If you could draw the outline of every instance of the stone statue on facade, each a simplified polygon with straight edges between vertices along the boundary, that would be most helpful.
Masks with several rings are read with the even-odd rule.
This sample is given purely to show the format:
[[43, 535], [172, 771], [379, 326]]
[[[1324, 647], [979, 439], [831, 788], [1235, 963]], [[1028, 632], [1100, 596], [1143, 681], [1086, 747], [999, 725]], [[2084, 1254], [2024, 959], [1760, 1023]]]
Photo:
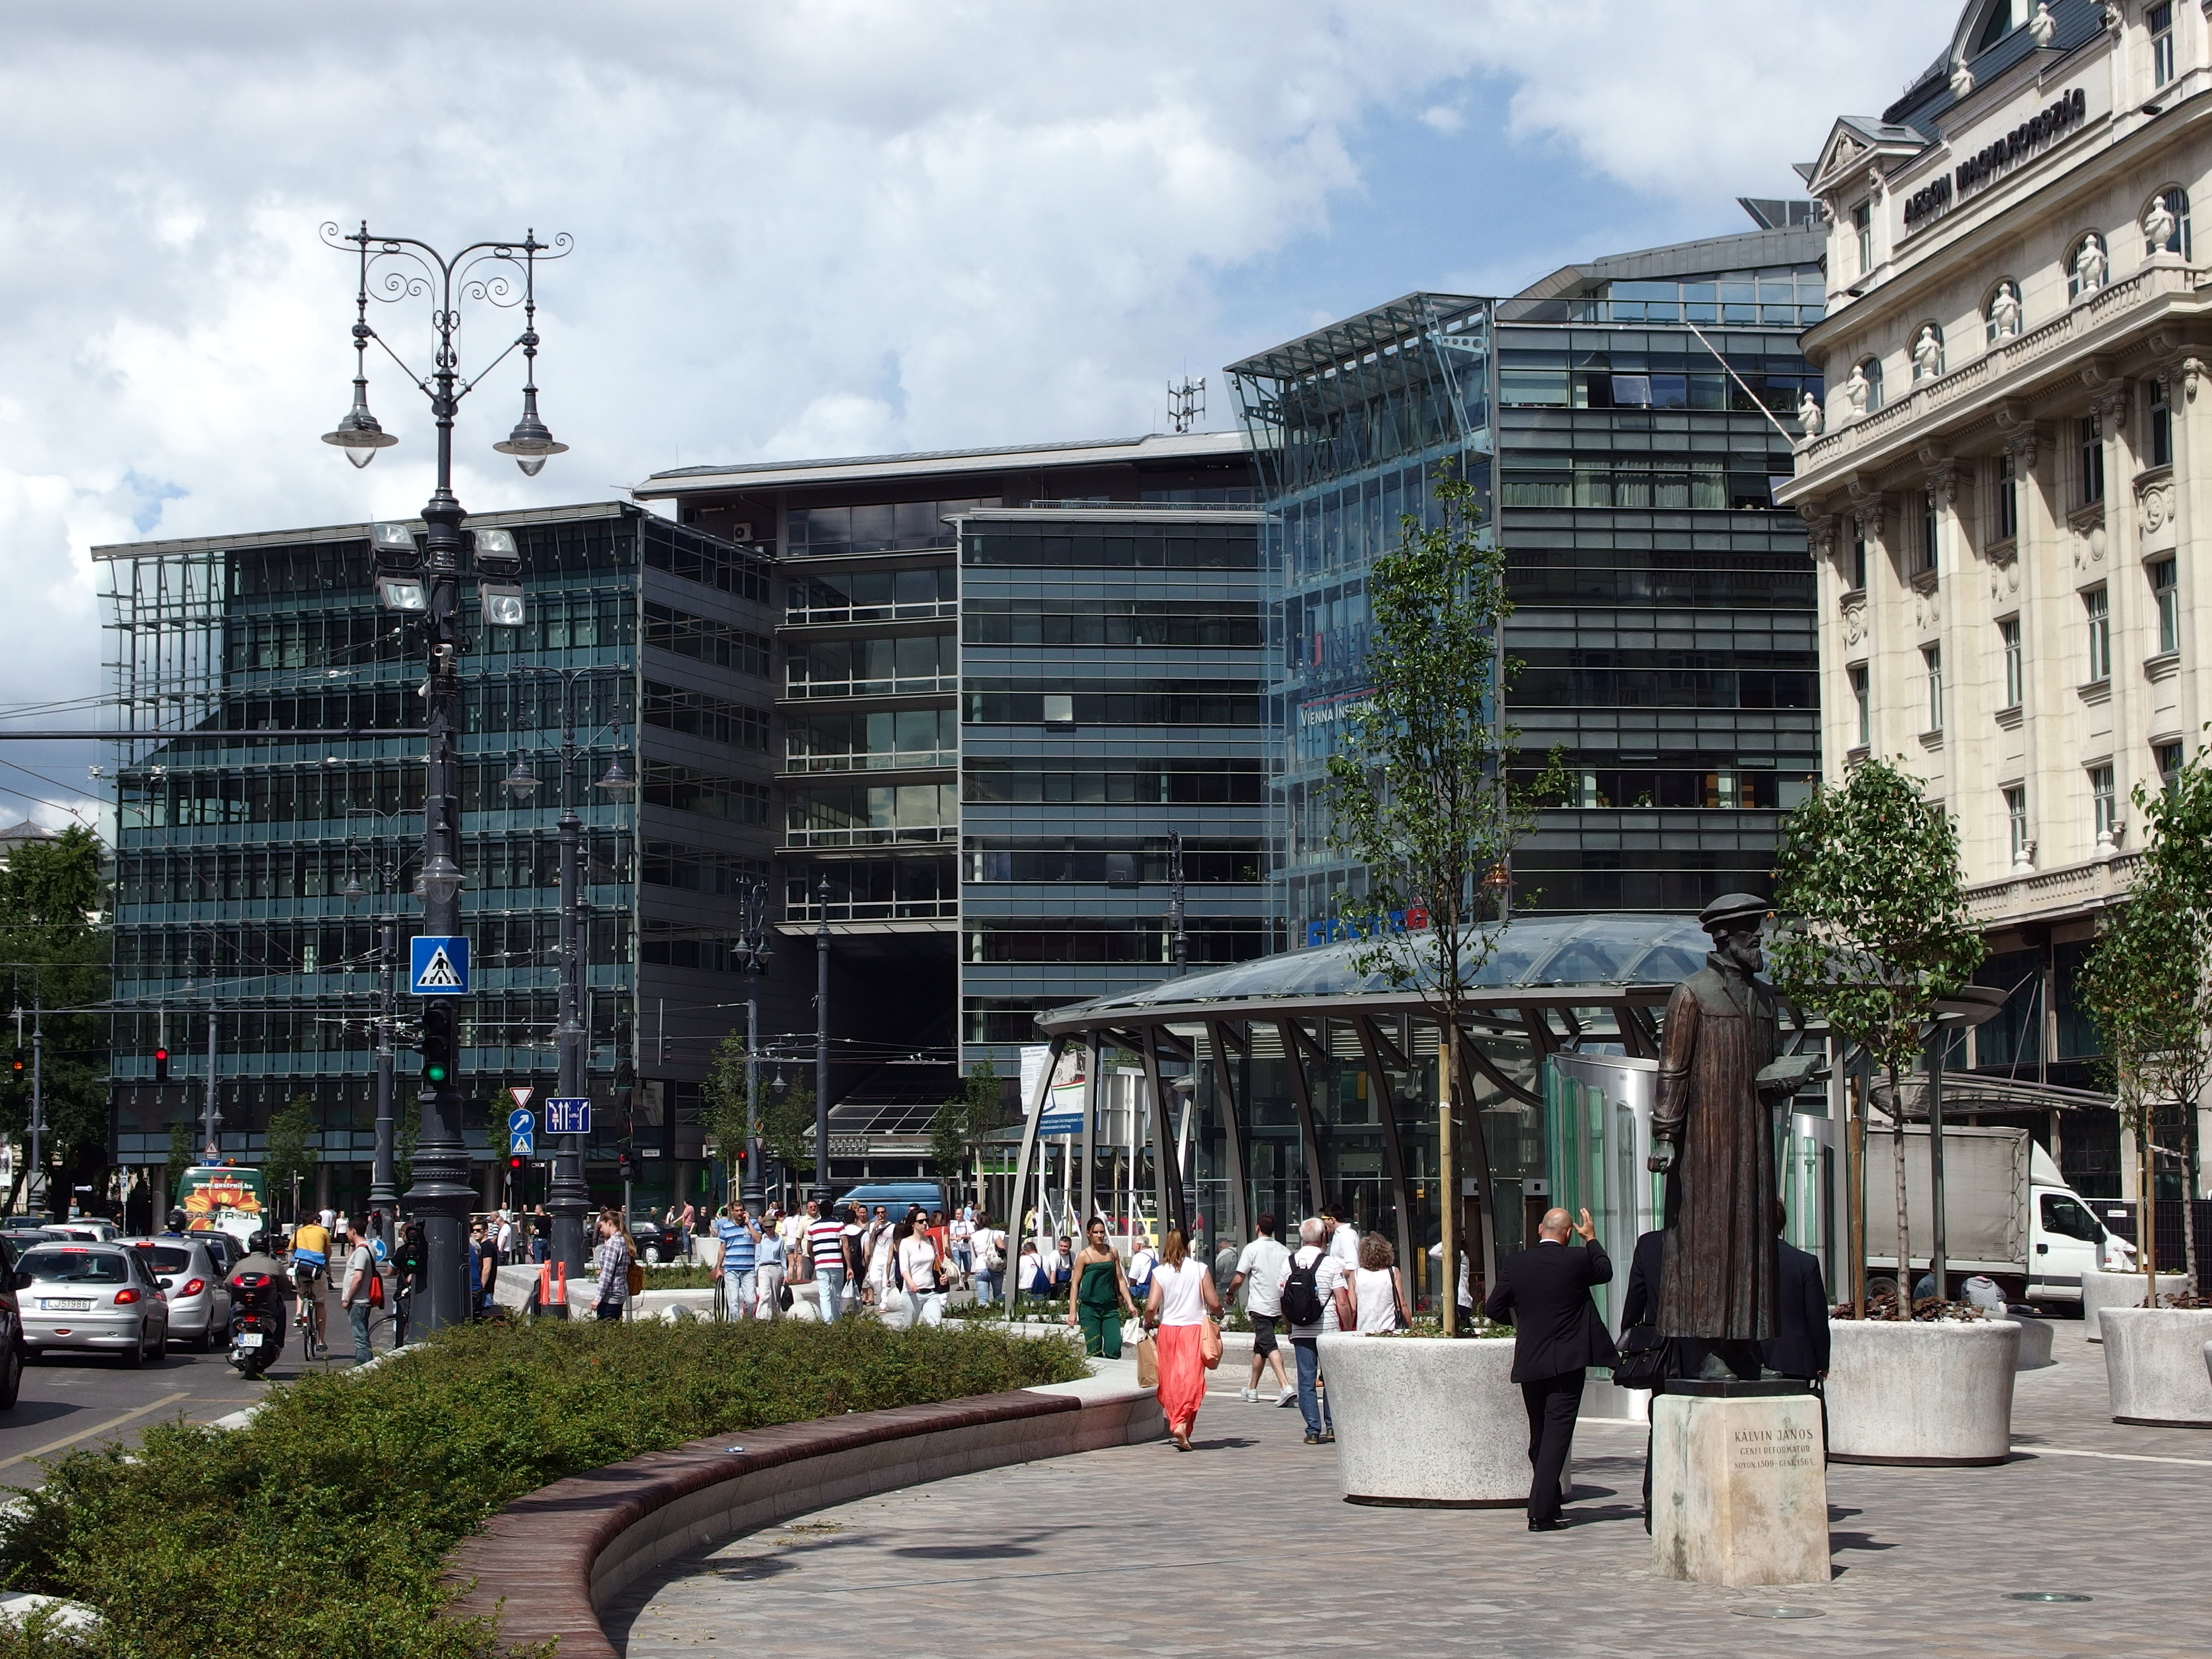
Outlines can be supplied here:
[[1933, 325], [1923, 325], [1915, 342], [1912, 350], [1916, 381], [1933, 380], [1942, 374], [1942, 349]]
[[1779, 1291], [1774, 1207], [1778, 1191], [1773, 1112], [1815, 1071], [1817, 1056], [1778, 1057], [1780, 1033], [1775, 995], [1757, 976], [1764, 966], [1759, 929], [1771, 910], [1770, 901], [1738, 892], [1715, 899], [1698, 917], [1715, 945], [1704, 967], [1678, 985], [1666, 1005], [1649, 1168], [1668, 1176], [1659, 1324], [1664, 1336], [1698, 1339], [1709, 1352], [1708, 1375], [1759, 1377], [1758, 1343], [1773, 1335]]
[[2072, 264], [2078, 294], [2085, 295], [2104, 287], [2108, 269], [2108, 260], [2100, 236], [2094, 232], [2085, 237]]
[[2057, 25], [2049, 8], [2048, 0], [2039, 0], [2036, 9], [2027, 26], [2033, 40], [2038, 49], [2048, 49], [2055, 37]]
[[1994, 338], [2002, 338], [2018, 335], [2021, 328], [2021, 309], [2016, 285], [2008, 279], [2000, 283], [1990, 303], [1989, 314]]
[[1844, 389], [1854, 419], [1862, 417], [1867, 413], [1871, 393], [1871, 385], [1863, 373], [1863, 366], [1855, 365], [1844, 383]]
[[2154, 199], [2141, 222], [2146, 244], [2146, 253], [2154, 256], [2175, 250], [2171, 247], [2179, 221], [2161, 197]]
[[1797, 413], [1803, 435], [1808, 440], [1821, 435], [1825, 422], [1822, 404], [1807, 390], [1802, 392]]

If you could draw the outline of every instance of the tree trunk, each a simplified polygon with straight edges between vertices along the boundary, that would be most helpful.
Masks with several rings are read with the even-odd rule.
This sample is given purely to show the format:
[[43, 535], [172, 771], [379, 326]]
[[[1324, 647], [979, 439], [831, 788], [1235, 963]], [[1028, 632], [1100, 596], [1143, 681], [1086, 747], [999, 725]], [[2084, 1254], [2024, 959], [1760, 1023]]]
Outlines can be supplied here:
[[1458, 1175], [1456, 1167], [1455, 1134], [1459, 1032], [1455, 1002], [1448, 1001], [1438, 1055], [1440, 1087], [1437, 1095], [1439, 1115], [1440, 1256], [1437, 1295], [1442, 1331], [1447, 1338], [1458, 1335], [1457, 1267], [1461, 1242], [1458, 1237]]
[[2139, 1259], [2146, 1275], [2146, 1307], [2156, 1308], [2155, 1166], [2155, 1138], [2154, 1108], [2145, 1105], [2139, 1121]]
[[1913, 1297], [1910, 1257], [1906, 1169], [1905, 1105], [1899, 1076], [1893, 1063], [1888, 1068], [1893, 1093], [1893, 1181], [1896, 1225], [1898, 1289], [1896, 1319], [1911, 1320]]
[[1868, 1075], [1862, 1054], [1862, 1064], [1846, 1081], [1846, 1109], [1849, 1115], [1845, 1137], [1848, 1244], [1850, 1257], [1849, 1290], [1854, 1319], [1863, 1320], [1866, 1317], [1865, 1148]]
[[2198, 1164], [2196, 1104], [2193, 1100], [2182, 1103], [2183, 1229], [2185, 1262], [2188, 1291], [2195, 1294], [2199, 1285], [2195, 1215]]

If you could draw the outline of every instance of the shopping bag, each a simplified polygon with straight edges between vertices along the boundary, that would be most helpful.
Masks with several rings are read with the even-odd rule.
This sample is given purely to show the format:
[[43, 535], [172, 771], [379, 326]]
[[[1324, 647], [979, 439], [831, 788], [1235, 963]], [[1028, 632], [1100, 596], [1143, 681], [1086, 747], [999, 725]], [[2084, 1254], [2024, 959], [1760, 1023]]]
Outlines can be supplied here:
[[1223, 1343], [1218, 1325], [1210, 1317], [1201, 1321], [1200, 1334], [1200, 1350], [1203, 1365], [1209, 1370], [1218, 1368], [1223, 1358]]
[[1153, 1389], [1158, 1386], [1158, 1348], [1155, 1342], [1148, 1334], [1133, 1346], [1136, 1360], [1138, 1382], [1140, 1388]]

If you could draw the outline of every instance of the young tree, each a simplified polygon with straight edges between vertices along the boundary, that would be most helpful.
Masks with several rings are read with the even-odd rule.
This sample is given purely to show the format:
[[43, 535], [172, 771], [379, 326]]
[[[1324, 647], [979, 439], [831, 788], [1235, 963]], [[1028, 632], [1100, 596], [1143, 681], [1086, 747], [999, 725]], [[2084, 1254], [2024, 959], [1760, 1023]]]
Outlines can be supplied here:
[[[1535, 803], [1564, 782], [1557, 752], [1532, 786], [1510, 780], [1517, 732], [1502, 722], [1500, 702], [1515, 665], [1501, 654], [1501, 625], [1510, 614], [1504, 556], [1486, 524], [1482, 492], [1466, 480], [1448, 476], [1435, 485], [1436, 523], [1403, 516], [1398, 548], [1375, 562], [1368, 580], [1372, 690], [1346, 710], [1341, 750], [1328, 763], [1332, 844], [1366, 866], [1368, 890], [1346, 899], [1346, 919], [1366, 942], [1354, 955], [1355, 965], [1420, 997], [1440, 1030], [1442, 1189], [1455, 1193], [1455, 1123], [1469, 1123], [1486, 1221], [1492, 1200], [1480, 1129], [1465, 1089], [1462, 1021], [1475, 976], [1493, 950], [1508, 911], [1508, 856], [1532, 824]], [[1448, 1333], [1456, 1328], [1457, 1205], [1443, 1202], [1443, 1319]], [[1480, 1249], [1486, 1283], [1497, 1283], [1493, 1226], [1484, 1225]], [[1400, 1218], [1400, 1253], [1412, 1250], [1407, 1218]]]
[[764, 1085], [762, 1091], [761, 1122], [764, 1146], [788, 1172], [811, 1166], [810, 1139], [814, 1125], [814, 1093], [811, 1086], [803, 1081], [794, 1081], [781, 1091]]
[[[1839, 787], [1820, 788], [1784, 819], [1776, 870], [1776, 903], [1784, 922], [1767, 954], [1770, 978], [1790, 1003], [1824, 1014], [1832, 1030], [1859, 1048], [1888, 1076], [1892, 1098], [1900, 1318], [1911, 1317], [1910, 1242], [1906, 1208], [1904, 1079], [1922, 1052], [1938, 1002], [1966, 985], [1986, 951], [1964, 902], [1955, 825], [1942, 805], [1924, 799], [1918, 781], [1890, 762], [1874, 757], [1851, 769]], [[1854, 1176], [1863, 1169], [1863, 1117], [1857, 1125]]]
[[[2180, 1103], [2183, 1123], [2188, 1126], [2208, 1080], [2208, 1051], [2204, 1042], [2203, 972], [2189, 894], [2176, 891], [2172, 871], [2146, 860], [2124, 902], [2106, 912], [2094, 950], [2082, 967], [2078, 991], [2098, 1030], [2124, 1127], [2136, 1139], [2142, 1190], [2139, 1261], [2147, 1276], [2146, 1305], [2155, 1305], [2157, 1120], [2161, 1109]], [[2185, 1264], [2192, 1289], [2197, 1273], [2193, 1234], [2185, 1203]]]
[[2137, 786], [2132, 801], [2147, 827], [2146, 849], [2127, 901], [2107, 927], [2085, 971], [2096, 1000], [2091, 1007], [2113, 1066], [2115, 1088], [2136, 1130], [2143, 1194], [2141, 1257], [2154, 1293], [2157, 1117], [2165, 1110], [2178, 1111], [2184, 1210], [2185, 1267], [2193, 1290], [2199, 1284], [2192, 1209], [2201, 1176], [2197, 1114], [2212, 1073], [2212, 763], [2201, 750], [2157, 793]]
[[154, 1208], [153, 1224], [156, 1231], [163, 1224], [170, 1208], [179, 1202], [179, 1192], [185, 1173], [197, 1160], [195, 1139], [196, 1123], [181, 1116], [171, 1121], [165, 1169], [165, 1188], [157, 1197]]
[[943, 1103], [933, 1118], [930, 1129], [932, 1163], [946, 1185], [950, 1200], [986, 1135], [1006, 1122], [999, 1079], [993, 1065], [987, 1058], [971, 1066], [962, 1095]]
[[[18, 845], [0, 872], [0, 958], [24, 965], [14, 970], [14, 1003], [21, 1008], [27, 1060], [33, 1008], [95, 1010], [109, 997], [109, 937], [100, 925], [107, 905], [100, 841], [88, 830], [74, 825], [52, 839]], [[57, 1164], [63, 1170], [64, 1194], [55, 1211], [65, 1214], [67, 1188], [104, 1165], [107, 1139], [109, 1028], [105, 1012], [45, 1014], [39, 1021], [44, 1044], [40, 1080], [46, 1129], [43, 1151], [49, 1185]], [[0, 1087], [0, 1127], [13, 1139], [27, 1142], [32, 1107], [30, 1067], [20, 1083]]]
[[312, 1097], [304, 1093], [296, 1095], [270, 1115], [266, 1132], [263, 1168], [272, 1204], [281, 1197], [289, 1204], [293, 1219], [296, 1220], [298, 1206], [295, 1183], [311, 1170], [319, 1156], [309, 1142], [314, 1132]]
[[741, 1157], [750, 1141], [751, 1114], [758, 1103], [748, 1099], [748, 1054], [745, 1033], [733, 1030], [719, 1041], [710, 1058], [708, 1074], [702, 1085], [706, 1132], [714, 1138], [732, 1194], [740, 1183]]

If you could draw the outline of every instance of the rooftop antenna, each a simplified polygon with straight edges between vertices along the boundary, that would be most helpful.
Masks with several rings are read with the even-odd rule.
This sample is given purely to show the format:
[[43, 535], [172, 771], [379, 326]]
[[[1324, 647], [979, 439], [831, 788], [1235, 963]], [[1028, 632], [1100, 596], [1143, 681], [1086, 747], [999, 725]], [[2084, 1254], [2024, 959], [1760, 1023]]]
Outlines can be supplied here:
[[1187, 434], [1206, 412], [1205, 400], [1206, 380], [1202, 377], [1194, 382], [1187, 375], [1180, 384], [1171, 383], [1168, 389], [1170, 421], [1176, 434]]

